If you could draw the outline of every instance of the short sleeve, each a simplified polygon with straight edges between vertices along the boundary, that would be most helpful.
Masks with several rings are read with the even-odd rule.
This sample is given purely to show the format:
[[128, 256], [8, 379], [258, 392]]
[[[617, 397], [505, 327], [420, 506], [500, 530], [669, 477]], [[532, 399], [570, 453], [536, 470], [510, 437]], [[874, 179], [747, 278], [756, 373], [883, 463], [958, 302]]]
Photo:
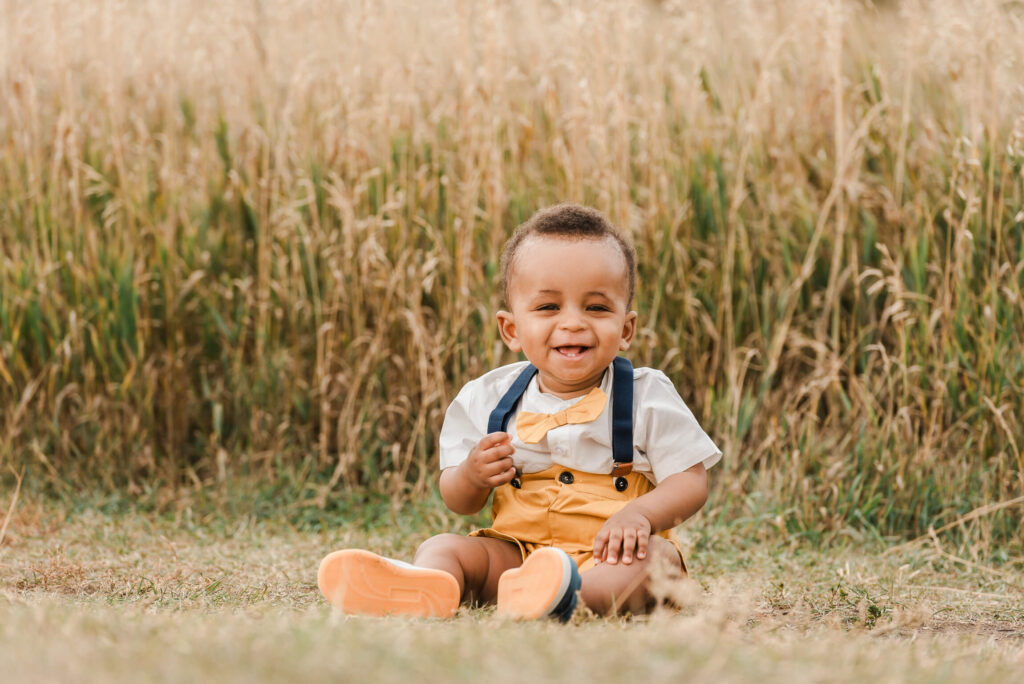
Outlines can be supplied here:
[[722, 453], [700, 426], [670, 380], [662, 372], [652, 369], [646, 369], [646, 374], [636, 378], [638, 394], [635, 438], [637, 448], [644, 453], [650, 464], [656, 482], [701, 463], [708, 469], [720, 461]]
[[472, 449], [485, 434], [479, 426], [479, 420], [474, 409], [480, 403], [473, 400], [476, 394], [474, 383], [469, 383], [459, 392], [446, 411], [439, 439], [440, 453], [440, 466], [441, 470], [458, 465], [467, 458]]
[[490, 413], [515, 379], [526, 366], [528, 362], [517, 362], [499, 368], [469, 382], [463, 387], [447, 409], [439, 438], [440, 466], [442, 470], [459, 465], [466, 459], [474, 446], [485, 436]]

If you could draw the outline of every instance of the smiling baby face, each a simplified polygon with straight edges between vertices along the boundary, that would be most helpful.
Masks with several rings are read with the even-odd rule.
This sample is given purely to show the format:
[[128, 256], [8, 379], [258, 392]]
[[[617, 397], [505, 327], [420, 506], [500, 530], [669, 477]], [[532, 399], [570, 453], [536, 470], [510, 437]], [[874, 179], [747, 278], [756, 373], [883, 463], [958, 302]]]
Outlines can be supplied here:
[[600, 383], [604, 372], [618, 353], [628, 349], [635, 332], [637, 314], [630, 310], [630, 266], [618, 242], [611, 236], [596, 238], [538, 234], [534, 233], [522, 240], [508, 269], [506, 292], [509, 310], [498, 312], [499, 331], [511, 351], [522, 351], [537, 368], [541, 390], [566, 398], [584, 394]]

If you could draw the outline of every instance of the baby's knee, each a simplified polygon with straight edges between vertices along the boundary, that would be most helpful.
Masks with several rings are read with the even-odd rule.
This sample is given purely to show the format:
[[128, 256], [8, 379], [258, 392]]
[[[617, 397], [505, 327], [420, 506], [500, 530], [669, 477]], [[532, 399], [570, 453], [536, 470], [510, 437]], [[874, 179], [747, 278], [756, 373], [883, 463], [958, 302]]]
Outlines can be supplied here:
[[681, 572], [685, 575], [685, 571], [679, 549], [673, 543], [661, 536], [652, 536], [649, 541], [648, 558], [651, 564], [659, 566], [668, 571], [671, 576]]
[[679, 558], [679, 553], [675, 545], [663, 537], [658, 535], [652, 535], [649, 540], [649, 551], [652, 556], [660, 557], [662, 556]]
[[442, 533], [429, 538], [420, 544], [416, 553], [417, 558], [424, 554], [430, 554], [453, 555], [457, 553], [461, 544], [463, 543], [464, 537], [460, 535], [449, 533]]

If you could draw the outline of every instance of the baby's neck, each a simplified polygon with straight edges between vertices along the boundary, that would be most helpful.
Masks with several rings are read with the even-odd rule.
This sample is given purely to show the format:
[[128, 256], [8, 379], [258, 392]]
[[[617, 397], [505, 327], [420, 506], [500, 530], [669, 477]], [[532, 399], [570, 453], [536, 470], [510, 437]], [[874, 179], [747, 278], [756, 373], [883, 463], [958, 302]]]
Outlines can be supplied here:
[[546, 385], [542, 377], [538, 374], [537, 379], [540, 392], [552, 395], [561, 399], [571, 399], [587, 395], [595, 388], [600, 386], [600, 381], [603, 376], [599, 377], [597, 382], [590, 383], [580, 388], [575, 388], [565, 391], [555, 391]]

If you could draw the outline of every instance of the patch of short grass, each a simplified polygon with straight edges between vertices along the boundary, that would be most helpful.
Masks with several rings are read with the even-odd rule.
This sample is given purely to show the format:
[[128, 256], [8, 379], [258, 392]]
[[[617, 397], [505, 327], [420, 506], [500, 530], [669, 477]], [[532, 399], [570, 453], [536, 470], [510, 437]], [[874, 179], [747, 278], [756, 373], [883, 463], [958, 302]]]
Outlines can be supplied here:
[[275, 608], [260, 610], [158, 611], [97, 605], [71, 606], [52, 598], [20, 602], [0, 598], [0, 667], [14, 681], [315, 681], [319, 680], [497, 682], [526, 681], [751, 681], [861, 681], [956, 682], [1015, 681], [1021, 662], [1021, 645], [960, 632], [935, 638], [902, 639], [816, 626], [806, 629], [749, 629], [729, 611], [707, 611], [684, 617], [660, 616], [641, 623], [601, 620], [571, 625], [502, 623], [486, 615], [440, 623], [392, 619], [345, 619], [320, 605], [297, 610]]
[[163, 680], [269, 681], [349, 677], [386, 682], [418, 678], [449, 681], [555, 680], [572, 676], [591, 680], [712, 678], [716, 681], [855, 681], [873, 678], [896, 681], [1012, 681], [1024, 661], [1024, 573], [1014, 564], [970, 568], [937, 554], [932, 547], [909, 545], [887, 554], [885, 545], [868, 541], [814, 545], [782, 537], [755, 539], [738, 535], [736, 527], [708, 520], [682, 529], [694, 582], [661, 587], [680, 601], [683, 609], [635, 619], [600, 619], [580, 613], [570, 625], [505, 623], [487, 607], [463, 609], [453, 621], [345, 618], [324, 603], [315, 588], [315, 568], [322, 554], [343, 546], [357, 546], [408, 559], [421, 539], [439, 530], [436, 519], [447, 520], [449, 529], [465, 529], [466, 522], [438, 511], [401, 518], [403, 526], [388, 520], [363, 520], [323, 530], [301, 529], [284, 521], [125, 512], [111, 515], [29, 499], [17, 509], [0, 557], [0, 669], [18, 681], [90, 681]]

